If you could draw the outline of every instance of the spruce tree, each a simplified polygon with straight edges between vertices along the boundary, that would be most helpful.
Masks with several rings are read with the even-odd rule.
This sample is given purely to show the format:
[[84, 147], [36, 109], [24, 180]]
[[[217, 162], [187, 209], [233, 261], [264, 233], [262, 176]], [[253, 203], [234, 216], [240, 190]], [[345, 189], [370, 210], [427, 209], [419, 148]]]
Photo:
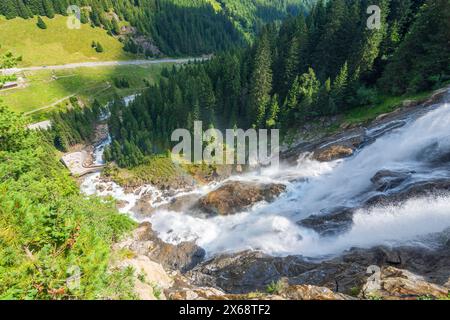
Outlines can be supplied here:
[[100, 42], [97, 42], [96, 45], [95, 49], [97, 53], [101, 53], [104, 52], [104, 49]]
[[49, 18], [54, 18], [55, 14], [55, 11], [52, 2], [49, 0], [43, 0], [43, 6], [45, 11], [45, 15]]
[[47, 29], [47, 26], [43, 19], [39, 16], [38, 15], [37, 22], [37, 26], [41, 29]]
[[250, 98], [249, 119], [254, 126], [258, 127], [264, 124], [266, 109], [270, 101], [270, 94], [272, 90], [272, 86], [271, 53], [269, 40], [267, 32], [265, 32], [260, 39], [256, 49], [256, 52], [254, 60], [254, 68], [250, 85]]

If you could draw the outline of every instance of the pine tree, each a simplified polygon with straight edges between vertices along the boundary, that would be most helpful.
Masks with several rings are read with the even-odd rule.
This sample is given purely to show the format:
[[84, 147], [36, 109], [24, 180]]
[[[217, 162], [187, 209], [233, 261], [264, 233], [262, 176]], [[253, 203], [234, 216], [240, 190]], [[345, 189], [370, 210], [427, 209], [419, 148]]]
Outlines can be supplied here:
[[408, 33], [387, 67], [380, 82], [385, 90], [395, 94], [401, 94], [408, 91], [415, 92], [431, 88], [434, 85], [441, 83], [443, 78], [449, 77], [450, 73], [450, 35], [450, 2], [447, 0], [428, 0], [421, 8], [416, 19]]
[[254, 61], [254, 70], [251, 78], [250, 89], [250, 99], [249, 118], [253, 125], [257, 127], [264, 125], [264, 121], [266, 114], [266, 109], [270, 101], [270, 94], [272, 90], [271, 52], [269, 40], [267, 32], [265, 32], [260, 39], [258, 46], [257, 45]]
[[348, 84], [349, 79], [348, 70], [348, 66], [347, 62], [346, 62], [340, 71], [333, 83], [331, 94], [334, 102], [340, 111], [343, 107], [345, 100], [345, 96]]
[[119, 35], [120, 33], [120, 27], [116, 19], [114, 17], [112, 20], [112, 31], [115, 35]]
[[266, 123], [266, 127], [269, 128], [274, 128], [277, 126], [279, 113], [280, 111], [278, 100], [279, 99], [277, 95], [275, 94], [271, 99], [267, 118]]
[[95, 49], [97, 53], [101, 53], [104, 52], [104, 49], [100, 42], [97, 42], [96, 45]]
[[43, 6], [45, 11], [45, 15], [49, 18], [54, 18], [55, 14], [55, 11], [53, 5], [50, 1], [51, 0], [43, 0]]
[[18, 12], [15, 5], [13, 0], [2, 0], [0, 3], [0, 13], [3, 13], [6, 18], [8, 19], [12, 19], [18, 16]]
[[312, 109], [313, 106], [320, 88], [320, 83], [317, 79], [314, 70], [311, 68], [309, 68], [308, 73], [301, 75], [298, 81], [298, 96], [299, 102], [298, 109], [295, 117], [303, 123], [308, 117], [317, 115], [315, 110]]
[[37, 26], [41, 29], [47, 29], [47, 26], [43, 19], [39, 16], [38, 15], [37, 22]]

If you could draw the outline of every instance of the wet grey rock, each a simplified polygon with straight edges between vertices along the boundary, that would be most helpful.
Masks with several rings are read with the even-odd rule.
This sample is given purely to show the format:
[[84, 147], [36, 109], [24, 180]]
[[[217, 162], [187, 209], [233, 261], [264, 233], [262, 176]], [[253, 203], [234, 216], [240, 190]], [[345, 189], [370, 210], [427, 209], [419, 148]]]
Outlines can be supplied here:
[[383, 194], [375, 196], [371, 198], [365, 203], [364, 207], [367, 208], [375, 206], [383, 206], [395, 204], [399, 205], [405, 202], [406, 200], [417, 197], [436, 196], [450, 191], [450, 179], [437, 179], [439, 180], [426, 181], [418, 182], [405, 186], [405, 188], [393, 194]]
[[289, 257], [283, 258], [270, 256], [257, 251], [247, 251], [236, 254], [224, 255], [218, 256], [199, 265], [187, 274], [196, 284], [217, 287], [221, 288], [227, 292], [239, 294], [251, 292], [256, 290], [264, 292], [268, 285], [279, 280], [283, 277], [287, 277], [302, 273], [313, 267], [313, 264], [307, 262], [297, 257]]
[[388, 190], [394, 189], [398, 187], [410, 178], [413, 172], [396, 172], [388, 170], [381, 170], [374, 175], [371, 179], [371, 181], [379, 192], [384, 192]]
[[299, 256], [279, 257], [272, 257], [256, 251], [247, 251], [235, 254], [221, 255], [200, 264], [186, 274], [196, 285], [218, 287], [229, 293], [239, 294], [257, 291], [265, 291], [268, 285], [281, 279], [285, 278], [289, 285], [312, 285], [326, 287], [336, 292], [348, 294], [353, 294], [365, 284], [369, 276], [367, 270], [369, 266], [377, 266], [381, 268], [392, 266], [396, 268], [407, 270], [423, 277], [425, 281], [450, 288], [450, 251], [444, 245], [441, 249], [433, 250], [421, 248], [408, 247], [390, 248], [381, 246], [369, 249], [354, 248], [345, 252], [339, 257], [333, 257], [319, 261], [311, 261]]
[[313, 215], [305, 219], [301, 220], [297, 222], [300, 226], [312, 229], [318, 233], [322, 236], [333, 236], [344, 233], [350, 230], [353, 224], [353, 219], [354, 209], [350, 208], [340, 207], [336, 208], [330, 212], [322, 215]]

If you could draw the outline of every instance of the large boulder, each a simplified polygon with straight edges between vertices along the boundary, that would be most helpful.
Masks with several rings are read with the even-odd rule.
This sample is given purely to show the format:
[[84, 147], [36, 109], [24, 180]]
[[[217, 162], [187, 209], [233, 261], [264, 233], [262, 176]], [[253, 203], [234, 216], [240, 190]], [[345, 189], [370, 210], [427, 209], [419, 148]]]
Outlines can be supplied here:
[[131, 210], [134, 213], [138, 215], [145, 216], [151, 215], [153, 213], [154, 209], [151, 204], [152, 196], [151, 194], [146, 194], [141, 197], [141, 198], [137, 200], [134, 206]]
[[381, 170], [374, 175], [371, 180], [375, 187], [376, 187], [377, 191], [384, 192], [388, 190], [395, 189], [406, 181], [411, 177], [412, 172], [395, 172], [388, 170]]
[[334, 236], [338, 234], [344, 233], [350, 230], [353, 224], [353, 219], [354, 209], [343, 207], [339, 207], [325, 214], [321, 215], [312, 215], [305, 219], [301, 220], [297, 222], [300, 226], [312, 229], [318, 233], [322, 236]]
[[200, 196], [197, 194], [189, 194], [185, 195], [174, 198], [168, 203], [155, 208], [156, 209], [160, 210], [160, 209], [177, 212], [185, 212], [190, 210], [194, 207]]
[[353, 155], [354, 150], [351, 148], [346, 146], [340, 145], [334, 145], [326, 148], [320, 149], [319, 149], [314, 152], [313, 158], [318, 161], [323, 162], [328, 162], [348, 157], [352, 155]]
[[149, 257], [151, 260], [156, 261], [168, 269], [174, 270], [178, 270], [182, 272], [186, 272], [202, 262], [205, 256], [205, 251], [193, 242], [184, 242], [178, 245], [166, 243], [160, 239], [158, 237], [152, 229], [152, 225], [148, 222], [145, 222], [136, 229], [132, 237], [119, 244], [123, 248], [129, 249], [139, 255], [143, 255]]
[[272, 202], [282, 193], [286, 190], [286, 186], [281, 184], [265, 184], [249, 182], [230, 181], [224, 184], [217, 189], [211, 192], [199, 200], [198, 207], [201, 211], [211, 214], [224, 215], [228, 215], [244, 211], [250, 208], [255, 204], [262, 201]]
[[395, 204], [400, 204], [404, 203], [407, 199], [422, 197], [440, 195], [438, 194], [446, 193], [450, 191], [450, 179], [439, 179], [435, 180], [415, 182], [415, 183], [407, 185], [401, 190], [393, 194], [385, 194], [377, 195], [371, 198], [365, 202], [364, 207], [367, 208], [375, 206], [383, 206]]

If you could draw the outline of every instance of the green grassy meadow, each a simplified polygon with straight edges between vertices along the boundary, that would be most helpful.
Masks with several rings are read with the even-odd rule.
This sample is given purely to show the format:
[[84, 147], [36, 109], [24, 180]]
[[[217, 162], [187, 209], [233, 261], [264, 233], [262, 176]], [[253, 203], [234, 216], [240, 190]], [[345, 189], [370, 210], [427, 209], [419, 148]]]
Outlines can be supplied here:
[[[171, 68], [172, 64], [166, 63], [155, 65], [142, 65], [138, 66], [134, 65], [107, 67], [83, 68], [60, 70], [53, 71], [49, 70], [31, 71], [22, 73], [26, 80], [26, 86], [23, 88], [17, 88], [0, 92], [0, 100], [11, 109], [16, 112], [21, 112], [41, 116], [48, 111], [52, 111], [58, 108], [64, 108], [65, 103], [67, 103], [70, 96], [74, 95], [81, 99], [84, 103], [89, 103], [96, 99], [103, 103], [110, 101], [115, 95], [124, 96], [130, 95], [144, 89], [147, 85], [159, 80], [161, 71], [165, 67]], [[124, 78], [128, 80], [131, 88], [119, 89], [114, 86], [114, 78]], [[62, 98], [66, 100], [48, 108], [47, 107], [61, 100]]]
[[[69, 29], [67, 26], [67, 17], [61, 16], [56, 16], [52, 19], [42, 17], [48, 27], [44, 31], [36, 26], [36, 18], [26, 20], [21, 18], [17, 18], [10, 20], [0, 17], [0, 53], [10, 51], [17, 56], [22, 56], [23, 60], [19, 67], [53, 65], [81, 62], [90, 62], [133, 59], [133, 55], [123, 51], [123, 44], [117, 39], [108, 35], [104, 29], [98, 28], [93, 28], [88, 24], [82, 24], [80, 29]], [[104, 52], [98, 53], [91, 46], [93, 41], [100, 42], [104, 48]]]

